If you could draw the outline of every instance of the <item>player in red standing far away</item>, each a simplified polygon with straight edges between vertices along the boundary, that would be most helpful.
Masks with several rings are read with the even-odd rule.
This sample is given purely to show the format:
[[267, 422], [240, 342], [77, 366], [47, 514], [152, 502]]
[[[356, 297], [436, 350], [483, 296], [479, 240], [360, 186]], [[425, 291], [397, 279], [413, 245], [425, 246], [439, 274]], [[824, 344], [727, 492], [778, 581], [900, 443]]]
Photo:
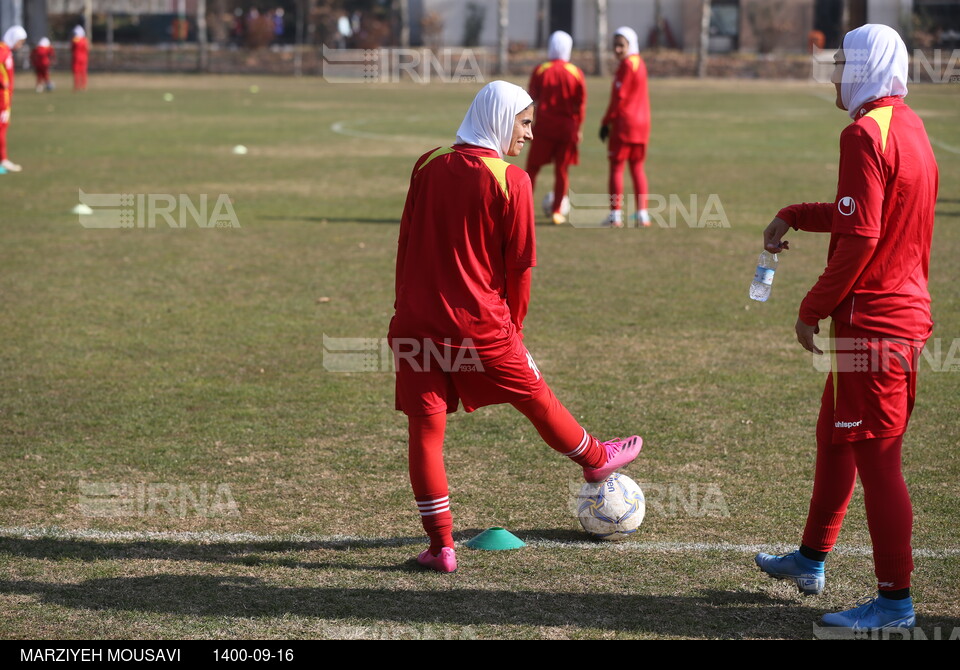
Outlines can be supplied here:
[[859, 473], [863, 491], [878, 586], [878, 596], [846, 611], [823, 615], [823, 625], [859, 629], [914, 628], [915, 616], [910, 597], [912, 505], [902, 473], [901, 456], [903, 440], [914, 404], [918, 357], [932, 330], [928, 272], [938, 186], [938, 167], [922, 122], [905, 103], [909, 66], [907, 49], [897, 32], [887, 26], [865, 25], [845, 35], [834, 75], [838, 105], [854, 120], [841, 134], [839, 183], [835, 202], [794, 205], [781, 210], [764, 232], [764, 247], [772, 252], [789, 248], [783, 237], [789, 229], [831, 233], [827, 267], [801, 304], [795, 328], [799, 342], [807, 350], [820, 355], [813, 338], [820, 320], [830, 316], [836, 352], [823, 394], [816, 432], [817, 450], [814, 486], [800, 549], [788, 555], [757, 554], [755, 563], [771, 577], [792, 580], [804, 594], [819, 594], [825, 586], [824, 560], [834, 547]]
[[36, 77], [36, 92], [40, 93], [53, 90], [53, 86], [49, 74], [51, 66], [55, 56], [54, 50], [48, 38], [44, 37], [37, 44], [31, 52], [31, 63], [34, 69]]
[[71, 46], [72, 54], [72, 67], [74, 83], [74, 91], [85, 90], [87, 85], [88, 55], [89, 48], [84, 27], [77, 25], [74, 29], [74, 35]]
[[608, 142], [610, 213], [603, 224], [612, 227], [623, 227], [623, 173], [624, 163], [628, 163], [635, 190], [636, 211], [634, 215], [634, 221], [638, 227], [651, 225], [647, 207], [648, 184], [644, 166], [650, 133], [650, 107], [646, 66], [639, 53], [638, 39], [635, 31], [628, 27], [620, 27], [614, 34], [614, 53], [620, 63], [612, 86], [611, 98], [600, 129], [600, 140]]
[[6, 31], [0, 44], [0, 174], [5, 174], [9, 172], [20, 172], [23, 168], [9, 160], [7, 154], [7, 132], [11, 119], [11, 110], [14, 85], [14, 52], [22, 46], [28, 36], [22, 26], [16, 25], [11, 27]]
[[414, 165], [400, 227], [396, 273], [395, 314], [390, 323], [389, 339], [396, 361], [396, 407], [407, 415], [409, 427], [409, 473], [415, 499], [431, 545], [416, 558], [421, 565], [440, 572], [453, 572], [457, 566], [452, 534], [453, 520], [443, 454], [446, 414], [456, 411], [460, 401], [468, 413], [486, 405], [510, 403], [532, 422], [546, 443], [581, 466], [587, 481], [601, 481], [636, 458], [643, 443], [638, 436], [602, 443], [588, 433], [554, 396], [522, 341], [523, 322], [529, 302], [531, 268], [536, 264], [532, 191], [527, 172], [503, 160], [503, 156], [517, 156], [532, 137], [533, 101], [522, 88], [497, 80], [486, 85], [475, 97], [458, 131], [455, 145], [426, 152]]
[[582, 139], [582, 125], [585, 118], [586, 100], [586, 89], [583, 73], [578, 67], [569, 62], [573, 43], [572, 37], [564, 31], [556, 31], [551, 35], [548, 46], [548, 61], [538, 66], [532, 74], [529, 85], [529, 93], [535, 102], [536, 110], [534, 130], [534, 139], [528, 156], [527, 169], [534, 190], [539, 170], [546, 164], [554, 163], [555, 174], [552, 217], [553, 223], [559, 225], [566, 223], [566, 219], [561, 209], [569, 187], [569, 166], [579, 164], [578, 144]]

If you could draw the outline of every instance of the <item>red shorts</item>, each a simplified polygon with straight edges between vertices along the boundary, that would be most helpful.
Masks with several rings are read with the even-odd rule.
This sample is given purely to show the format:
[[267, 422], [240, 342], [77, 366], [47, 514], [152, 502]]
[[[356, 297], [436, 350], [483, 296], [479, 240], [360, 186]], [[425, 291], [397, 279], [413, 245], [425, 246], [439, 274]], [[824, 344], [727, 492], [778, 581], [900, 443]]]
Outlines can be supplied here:
[[396, 379], [396, 409], [410, 416], [424, 416], [442, 412], [454, 413], [461, 401], [467, 413], [488, 405], [518, 402], [534, 398], [545, 390], [546, 385], [534, 361], [518, 336], [513, 336], [506, 356], [500, 356], [494, 362], [484, 361], [476, 349], [444, 349], [440, 347], [427, 352], [429, 345], [416, 355], [400, 352], [390, 343], [395, 353]]
[[611, 135], [609, 139], [608, 150], [608, 157], [611, 162], [618, 163], [622, 163], [629, 160], [632, 163], [641, 163], [645, 160], [646, 148], [646, 144], [633, 144], [620, 141], [615, 135]]
[[533, 141], [528, 155], [527, 166], [528, 171], [540, 168], [551, 163], [555, 163], [565, 166], [578, 165], [579, 161], [578, 143], [568, 141], [559, 141], [544, 137], [535, 137]]
[[832, 328], [833, 346], [831, 372], [827, 380], [821, 403], [821, 412], [832, 416], [834, 443], [848, 442], [904, 435], [915, 403], [917, 368], [923, 343], [879, 336], [874, 333], [835, 322]]

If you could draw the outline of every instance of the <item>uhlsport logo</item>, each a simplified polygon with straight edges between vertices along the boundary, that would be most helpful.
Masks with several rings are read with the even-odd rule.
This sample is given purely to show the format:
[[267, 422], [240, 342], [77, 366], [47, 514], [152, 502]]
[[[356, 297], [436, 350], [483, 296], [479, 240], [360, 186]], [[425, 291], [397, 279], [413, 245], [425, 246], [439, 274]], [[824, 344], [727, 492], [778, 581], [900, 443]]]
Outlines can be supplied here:
[[856, 211], [856, 204], [853, 198], [849, 196], [845, 196], [838, 201], [838, 211], [845, 216], [850, 216]]
[[79, 205], [74, 211], [78, 214], [80, 224], [85, 228], [155, 228], [159, 225], [171, 228], [185, 228], [191, 218], [198, 228], [239, 228], [240, 226], [231, 198], [225, 194], [219, 194], [211, 208], [209, 194], [200, 194], [196, 201], [186, 194], [99, 194], [87, 193], [78, 189]]

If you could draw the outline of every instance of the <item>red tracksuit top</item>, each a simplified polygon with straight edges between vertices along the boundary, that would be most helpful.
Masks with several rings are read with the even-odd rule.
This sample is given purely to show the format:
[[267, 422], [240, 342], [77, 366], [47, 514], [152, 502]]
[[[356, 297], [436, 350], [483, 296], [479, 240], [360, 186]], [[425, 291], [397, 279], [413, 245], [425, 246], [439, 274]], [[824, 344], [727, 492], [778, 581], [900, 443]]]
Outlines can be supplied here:
[[578, 133], [585, 119], [586, 99], [586, 89], [583, 73], [578, 67], [566, 61], [560, 59], [543, 63], [534, 70], [529, 83], [528, 92], [536, 103], [536, 118], [534, 132], [534, 137], [563, 142], [576, 142]]
[[921, 341], [928, 339], [932, 329], [928, 283], [929, 260], [938, 187], [938, 167], [922, 122], [900, 97], [890, 96], [867, 103], [841, 135], [838, 191], [834, 203], [810, 203], [786, 207], [777, 215], [796, 229], [831, 233], [827, 267], [801, 304], [800, 319], [809, 326], [827, 317], [882, 335]]
[[610, 126], [610, 135], [622, 143], [633, 144], [648, 144], [650, 132], [650, 107], [648, 91], [647, 70], [644, 62], [638, 54], [631, 54], [621, 61], [613, 82], [610, 102], [601, 125]]
[[402, 217], [398, 243], [395, 314], [390, 326], [390, 337], [428, 338], [438, 342], [448, 340], [456, 347], [466, 338], [488, 361], [508, 351], [513, 333], [520, 330], [529, 297], [529, 283], [519, 289], [510, 286], [511, 279], [535, 265], [535, 220], [530, 179], [524, 170], [501, 159], [496, 151], [469, 145], [457, 145], [425, 153], [415, 164]]

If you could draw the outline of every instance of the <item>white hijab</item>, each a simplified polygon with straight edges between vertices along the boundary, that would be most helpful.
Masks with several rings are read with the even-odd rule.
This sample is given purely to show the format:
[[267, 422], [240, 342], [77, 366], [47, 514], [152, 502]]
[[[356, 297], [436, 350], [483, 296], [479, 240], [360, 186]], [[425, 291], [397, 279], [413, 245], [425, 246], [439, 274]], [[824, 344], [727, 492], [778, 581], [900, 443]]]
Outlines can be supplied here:
[[75, 37], [85, 37], [86, 33], [85, 34], [85, 30], [82, 26], [78, 25], [73, 28], [73, 33]]
[[614, 33], [614, 37], [618, 36], [618, 35], [623, 37], [628, 41], [627, 55], [639, 54], [639, 41], [636, 33], [631, 27], [623, 26], [617, 29]]
[[497, 151], [501, 158], [510, 148], [516, 115], [532, 104], [532, 99], [522, 87], [503, 81], [494, 81], [489, 83], [480, 90], [471, 104], [457, 133], [456, 143], [479, 146]]
[[22, 40], [26, 40], [27, 34], [24, 28], [18, 25], [14, 25], [5, 32], [2, 41], [9, 47], [13, 47]]
[[45, 37], [43, 39], [42, 37], [38, 43], [39, 48], [40, 47], [47, 47], [51, 44], [49, 39]]
[[548, 60], [558, 60], [569, 61], [571, 56], [573, 41], [573, 37], [564, 31], [556, 31], [550, 35], [548, 46]]
[[892, 28], [884, 25], [868, 24], [847, 33], [842, 45], [845, 62], [841, 82], [841, 99], [851, 118], [856, 118], [856, 114], [864, 104], [886, 96], [906, 96], [909, 71], [909, 62], [907, 49], [899, 34]]

